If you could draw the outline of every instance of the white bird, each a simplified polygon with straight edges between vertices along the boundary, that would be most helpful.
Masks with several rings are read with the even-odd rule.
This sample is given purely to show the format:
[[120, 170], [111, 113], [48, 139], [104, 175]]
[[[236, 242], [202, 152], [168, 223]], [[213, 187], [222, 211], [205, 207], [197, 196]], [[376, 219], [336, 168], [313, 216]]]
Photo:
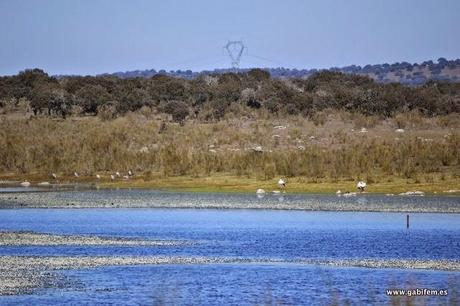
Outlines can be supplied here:
[[32, 184], [26, 180], [27, 181], [25, 181], [19, 184], [23, 187], [28, 187]]
[[130, 170], [129, 169], [128, 174], [129, 176], [133, 176], [133, 172]]
[[124, 178], [122, 179], [128, 180], [129, 178], [130, 177], [126, 175], [122, 177]]
[[256, 192], [256, 194], [265, 194], [265, 190], [263, 189], [257, 189]]
[[114, 174], [118, 177], [120, 177], [120, 173], [118, 171]]
[[113, 175], [109, 176], [111, 177], [111, 180], [115, 180], [115, 176]]
[[101, 179], [101, 177], [98, 173], [96, 176], [97, 179]]
[[77, 177], [79, 177], [79, 174], [76, 172], [74, 172], [74, 176]]
[[364, 191], [367, 185], [364, 181], [359, 181], [357, 184], [357, 189], [362, 192]]
[[278, 182], [279, 187], [283, 189], [286, 187], [286, 183], [281, 177]]
[[51, 174], [52, 178], [56, 180], [57, 179], [57, 175], [54, 173]]

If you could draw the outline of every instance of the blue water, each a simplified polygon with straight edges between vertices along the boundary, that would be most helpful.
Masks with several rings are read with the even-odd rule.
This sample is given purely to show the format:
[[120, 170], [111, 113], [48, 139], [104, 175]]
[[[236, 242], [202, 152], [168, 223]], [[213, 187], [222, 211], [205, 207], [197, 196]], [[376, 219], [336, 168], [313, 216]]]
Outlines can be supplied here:
[[32, 294], [0, 298], [0, 304], [92, 304], [101, 303], [147, 305], [154, 303], [177, 304], [225, 305], [286, 304], [323, 305], [337, 300], [341, 304], [387, 304], [389, 300], [385, 293], [386, 288], [413, 288], [450, 289], [450, 296], [446, 298], [436, 297], [420, 300], [428, 305], [447, 304], [460, 293], [460, 272], [390, 269], [340, 268], [297, 264], [296, 260], [304, 258], [327, 259], [357, 259], [364, 258], [387, 259], [460, 259], [460, 214], [411, 214], [411, 228], [406, 230], [406, 213], [306, 212], [302, 211], [183, 209], [0, 209], [0, 230], [20, 230], [50, 233], [128, 237], [187, 241], [191, 243], [174, 247], [130, 246], [108, 247], [104, 246], [18, 247], [0, 247], [0, 255], [64, 255], [68, 256], [89, 255], [168, 255], [258, 258], [283, 260], [281, 264], [227, 264], [100, 267], [88, 269], [62, 271], [72, 285], [62, 288], [41, 289]]

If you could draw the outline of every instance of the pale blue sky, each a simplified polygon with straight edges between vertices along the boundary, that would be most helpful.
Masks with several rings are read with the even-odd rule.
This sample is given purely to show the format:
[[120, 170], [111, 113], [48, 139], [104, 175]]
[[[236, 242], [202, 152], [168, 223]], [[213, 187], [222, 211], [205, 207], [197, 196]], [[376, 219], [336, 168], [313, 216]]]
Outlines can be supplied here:
[[235, 0], [229, 1], [211, 0], [127, 1], [105, 0], [0, 0], [0, 75], [13, 74], [26, 68], [39, 67], [52, 74], [90, 74], [141, 69], [188, 69], [197, 70], [229, 67], [230, 61], [224, 56], [223, 47], [228, 40], [242, 39], [248, 47], [247, 53], [243, 55], [241, 67], [251, 67], [327, 68], [332, 66], [359, 65], [404, 61], [416, 62], [443, 57], [450, 59], [460, 58], [460, 1], [456, 0], [302, 0], [265, 1], [259, 0]]

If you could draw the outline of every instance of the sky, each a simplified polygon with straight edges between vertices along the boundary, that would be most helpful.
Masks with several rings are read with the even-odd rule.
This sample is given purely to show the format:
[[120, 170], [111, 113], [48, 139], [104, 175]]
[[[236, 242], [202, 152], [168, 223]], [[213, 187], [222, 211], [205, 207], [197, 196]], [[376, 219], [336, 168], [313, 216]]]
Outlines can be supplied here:
[[11, 75], [27, 68], [40, 68], [51, 74], [76, 74], [89, 75], [108, 72], [151, 69], [180, 70], [190, 69], [194, 71], [230, 67], [230, 61], [223, 47], [230, 40], [242, 40], [246, 47], [241, 59], [240, 67], [281, 67], [302, 69], [340, 67], [354, 64], [359, 65], [389, 63], [406, 61], [411, 63], [442, 58], [453, 59], [460, 58], [460, 0], [314, 0], [167, 0], [125, 0], [0, 0], [0, 75]]

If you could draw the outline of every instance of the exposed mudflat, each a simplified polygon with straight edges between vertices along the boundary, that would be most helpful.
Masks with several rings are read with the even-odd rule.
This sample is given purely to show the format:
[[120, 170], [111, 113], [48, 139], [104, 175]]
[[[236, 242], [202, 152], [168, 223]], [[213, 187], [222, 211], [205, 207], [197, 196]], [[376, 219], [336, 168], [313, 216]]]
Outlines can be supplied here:
[[29, 232], [4, 232], [0, 231], [0, 246], [25, 246], [29, 245], [40, 246], [54, 246], [65, 245], [69, 246], [73, 245], [90, 246], [175, 246], [187, 243], [188, 242], [160, 240], [150, 240], [128, 239], [110, 237], [110, 238], [94, 236], [85, 236], [63, 235], [48, 234]]
[[23, 256], [0, 256], [0, 295], [10, 295], [27, 293], [39, 288], [65, 286], [66, 280], [58, 274], [56, 270], [67, 269], [92, 268], [103, 266], [132, 265], [188, 264], [230, 264], [234, 263], [243, 264], [304, 264], [347, 267], [382, 268], [421, 269], [456, 271], [460, 271], [460, 261], [438, 260], [385, 260], [365, 259], [353, 260], [326, 260], [306, 259], [298, 261], [284, 261], [272, 259], [223, 258], [213, 257], [166, 257], [162, 256], [148, 257], [69, 257], [59, 256], [55, 257]]

